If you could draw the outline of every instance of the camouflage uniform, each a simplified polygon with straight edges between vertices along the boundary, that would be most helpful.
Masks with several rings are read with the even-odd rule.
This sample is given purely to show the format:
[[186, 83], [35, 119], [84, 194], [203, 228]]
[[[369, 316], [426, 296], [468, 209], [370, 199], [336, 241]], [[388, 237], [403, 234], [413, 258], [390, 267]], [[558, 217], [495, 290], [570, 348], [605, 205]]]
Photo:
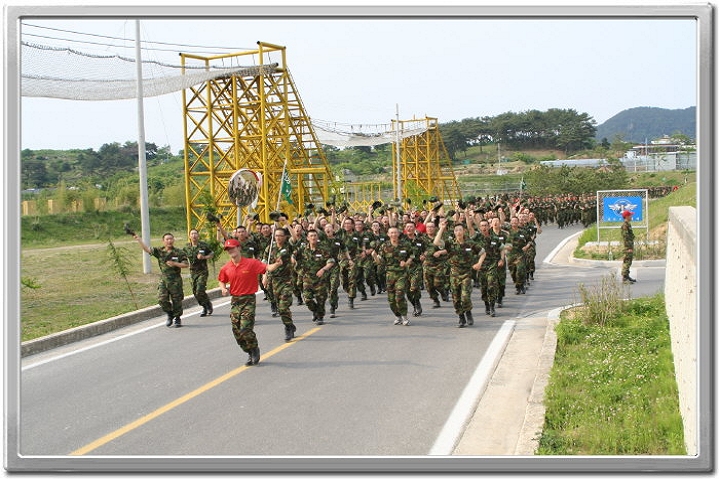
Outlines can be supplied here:
[[337, 232], [335, 236], [340, 241], [352, 260], [352, 265], [348, 259], [343, 258], [340, 263], [341, 284], [345, 292], [347, 293], [350, 300], [350, 307], [353, 308], [353, 301], [357, 294], [358, 282], [358, 269], [357, 260], [360, 244], [360, 238], [354, 230], [350, 233], [343, 229]]
[[152, 247], [150, 255], [158, 259], [161, 276], [158, 286], [158, 303], [164, 312], [176, 318], [183, 314], [183, 301], [184, 297], [183, 282], [181, 274], [181, 268], [167, 265], [166, 262], [171, 261], [182, 263], [188, 263], [187, 255], [184, 250], [175, 247], [168, 251], [164, 248]]
[[450, 284], [455, 312], [460, 318], [459, 327], [465, 326], [466, 314], [470, 312], [470, 319], [473, 305], [471, 300], [473, 276], [473, 271], [472, 266], [477, 262], [480, 249], [476, 241], [467, 238], [465, 242], [460, 244], [453, 236], [446, 241], [445, 246], [448, 252], [448, 260], [450, 267]]
[[536, 257], [536, 243], [535, 241], [537, 233], [537, 227], [534, 223], [529, 223], [524, 226], [526, 231], [527, 231], [529, 248], [527, 250], [525, 259], [526, 259], [527, 278], [534, 279], [534, 273], [536, 269], [535, 261]]
[[633, 260], [634, 238], [635, 238], [632, 227], [629, 221], [624, 221], [621, 227], [621, 234], [624, 250], [624, 255], [621, 272], [623, 280], [629, 277], [630, 270]]
[[[380, 293], [386, 291], [386, 271], [384, 263], [377, 263], [373, 261], [374, 275], [376, 279], [377, 285], [377, 291]], [[387, 233], [382, 232], [379, 234], [375, 234], [372, 246], [373, 249], [376, 250], [389, 239], [386, 234]]]
[[[436, 308], [440, 306], [439, 298], [446, 299], [448, 294], [445, 285], [448, 280], [447, 269], [448, 262], [445, 253], [435, 258], [434, 253], [445, 250], [444, 248], [436, 246], [432, 242], [428, 242], [424, 253], [425, 257], [424, 261], [422, 265], [424, 285]], [[427, 238], [431, 240], [434, 238]]]
[[409, 322], [407, 318], [407, 300], [406, 295], [408, 284], [408, 267], [399, 265], [403, 261], [407, 261], [412, 255], [412, 246], [405, 238], [400, 238], [397, 246], [393, 245], [389, 240], [384, 242], [375, 250], [380, 262], [384, 265], [386, 272], [387, 297], [390, 308], [392, 312], [396, 317], [395, 324], [399, 324], [404, 321], [408, 326]]
[[413, 261], [408, 269], [408, 285], [407, 298], [414, 308], [414, 316], [419, 316], [422, 314], [421, 299], [421, 291], [423, 279], [423, 270], [421, 256], [424, 254], [429, 242], [426, 235], [417, 232], [413, 238], [404, 235], [404, 238], [412, 245], [411, 252]]
[[480, 285], [482, 294], [482, 298], [485, 304], [485, 312], [490, 315], [494, 316], [494, 307], [500, 295], [499, 267], [498, 262], [502, 257], [501, 253], [503, 244], [491, 229], [488, 236], [480, 235], [481, 247], [485, 250], [486, 256], [482, 264], [480, 272]]
[[185, 250], [190, 266], [190, 281], [193, 294], [199, 305], [204, 308], [204, 314], [211, 313], [213, 308], [209, 297], [206, 292], [209, 273], [208, 267], [206, 259], [198, 259], [197, 255], [207, 255], [213, 251], [206, 242], [198, 241], [198, 244], [193, 246], [191, 242], [186, 243]]
[[356, 260], [357, 276], [357, 286], [360, 291], [362, 296], [362, 301], [367, 299], [365, 286], [365, 282], [370, 288], [371, 295], [374, 296], [376, 292], [376, 278], [374, 272], [373, 262], [371, 252], [375, 238], [373, 231], [364, 230], [358, 233], [360, 238], [360, 249]]
[[[340, 268], [336, 266], [330, 269], [327, 273], [330, 276], [329, 281], [329, 287], [328, 296], [330, 308], [330, 317], [335, 317], [335, 312], [338, 308], [339, 302], [339, 296], [338, 292], [340, 285]], [[343, 244], [335, 237], [329, 238], [326, 234], [322, 240], [329, 248], [336, 264], [339, 264], [341, 258], [344, 254]]]
[[335, 261], [330, 248], [326, 243], [318, 242], [314, 250], [310, 244], [304, 244], [299, 248], [298, 255], [298, 261], [302, 266], [302, 283], [304, 302], [307, 306], [309, 310], [313, 312], [313, 321], [317, 321], [317, 324], [323, 324], [323, 320], [325, 315], [325, 304], [327, 300], [330, 277], [329, 271], [325, 271], [320, 278], [317, 275], [318, 271], [328, 265], [334, 268]]
[[526, 260], [526, 254], [523, 250], [529, 239], [527, 235], [527, 231], [523, 228], [517, 226], [517, 230], [511, 229], [509, 233], [508, 243], [512, 245], [512, 249], [507, 254], [507, 260], [508, 266], [511, 276], [516, 288], [516, 294], [525, 294], [525, 288], [524, 286], [527, 275]]
[[293, 300], [293, 269], [291, 260], [293, 253], [293, 248], [287, 240], [281, 248], [274, 242], [267, 246], [263, 254], [264, 262], [271, 264], [276, 262], [278, 258], [282, 258], [282, 265], [273, 271], [267, 273], [268, 283], [266, 289], [268, 296], [272, 298], [274, 307], [279, 315], [285, 327], [286, 335], [286, 340], [291, 339], [296, 331], [296, 327], [293, 322], [290, 308]]

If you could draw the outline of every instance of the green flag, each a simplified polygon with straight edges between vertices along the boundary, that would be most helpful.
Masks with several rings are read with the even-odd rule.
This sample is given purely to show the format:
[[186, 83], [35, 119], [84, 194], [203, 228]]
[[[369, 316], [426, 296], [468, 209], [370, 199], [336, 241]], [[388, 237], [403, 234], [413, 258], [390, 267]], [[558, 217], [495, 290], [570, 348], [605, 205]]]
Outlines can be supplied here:
[[292, 187], [290, 177], [286, 169], [283, 170], [281, 186], [281, 194], [289, 204], [294, 204], [291, 197]]

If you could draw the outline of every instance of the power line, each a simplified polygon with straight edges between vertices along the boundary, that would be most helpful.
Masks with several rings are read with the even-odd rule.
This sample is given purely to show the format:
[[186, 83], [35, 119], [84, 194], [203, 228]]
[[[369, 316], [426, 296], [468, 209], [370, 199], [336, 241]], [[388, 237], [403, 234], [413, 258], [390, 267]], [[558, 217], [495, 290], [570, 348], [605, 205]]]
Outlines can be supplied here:
[[[106, 39], [123, 41], [124, 42], [135, 42], [135, 38], [131, 39], [97, 34], [86, 33], [63, 29], [23, 23], [24, 26], [60, 32]], [[237, 51], [238, 50], [252, 50], [252, 48], [245, 47], [239, 48], [212, 46], [183, 44], [146, 40], [141, 43], [180, 47], [185, 47], [195, 49], [217, 49]], [[69, 42], [82, 43], [121, 48], [134, 48], [134, 45], [121, 45], [106, 43], [95, 42], [84, 40], [76, 40], [65, 38], [47, 36], [29, 33], [23, 33], [23, 35]], [[170, 49], [154, 47], [140, 47], [143, 49], [153, 51], [166, 51], [177, 52], [177, 49]]]

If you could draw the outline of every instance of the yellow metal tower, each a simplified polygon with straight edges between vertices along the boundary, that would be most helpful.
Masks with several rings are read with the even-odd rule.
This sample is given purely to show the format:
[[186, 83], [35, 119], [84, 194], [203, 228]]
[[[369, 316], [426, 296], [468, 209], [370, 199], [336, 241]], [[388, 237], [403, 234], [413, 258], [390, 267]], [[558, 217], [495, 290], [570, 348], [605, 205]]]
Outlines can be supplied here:
[[[396, 198], [412, 198], [414, 202], [434, 195], [441, 200], [457, 200], [461, 198], [461, 192], [448, 154], [439, 131], [439, 124], [436, 118], [427, 117], [423, 120], [399, 120], [399, 132], [418, 129], [424, 121], [425, 132], [400, 139], [399, 166], [398, 170], [396, 144], [393, 150], [393, 177], [394, 193]], [[397, 121], [393, 121], [393, 128], [397, 129]], [[398, 173], [401, 180], [399, 186], [397, 179]]]
[[[238, 74], [205, 82], [183, 91], [185, 139], [185, 174], [187, 229], [202, 227], [206, 220], [206, 211], [214, 211], [222, 216], [223, 227], [232, 228], [248, 213], [257, 213], [262, 221], [269, 222], [269, 213], [278, 208], [292, 216], [303, 213], [307, 203], [324, 204], [328, 196], [328, 186], [331, 180], [330, 170], [320, 143], [317, 139], [286, 65], [286, 47], [258, 42], [258, 50], [207, 57], [181, 53], [182, 66], [202, 64], [207, 68], [221, 61], [225, 67], [228, 63], [249, 64], [255, 67], [238, 68]], [[237, 170], [245, 168], [259, 173], [262, 180], [256, 207], [238, 207], [228, 193], [228, 181]], [[292, 188], [288, 201], [282, 189], [282, 174], [286, 167]], [[273, 56], [278, 57], [274, 63], [269, 61]]]

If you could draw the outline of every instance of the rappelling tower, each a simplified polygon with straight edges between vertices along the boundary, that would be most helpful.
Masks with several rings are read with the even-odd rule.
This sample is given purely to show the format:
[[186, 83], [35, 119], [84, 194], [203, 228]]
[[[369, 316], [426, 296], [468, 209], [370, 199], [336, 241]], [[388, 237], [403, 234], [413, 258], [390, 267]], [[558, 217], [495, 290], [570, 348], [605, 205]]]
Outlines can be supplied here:
[[[396, 198], [410, 198], [421, 199], [428, 197], [435, 196], [441, 200], [457, 200], [461, 198], [461, 192], [450, 159], [439, 130], [439, 124], [437, 118], [426, 117], [422, 120], [399, 120], [399, 132], [407, 130], [416, 130], [419, 122], [424, 122], [424, 131], [418, 134], [404, 137], [400, 140], [399, 163], [399, 168], [396, 148], [393, 148], [393, 174], [394, 194]], [[397, 128], [397, 121], [393, 121], [394, 128]], [[400, 178], [398, 183], [397, 179], [398, 173]]]
[[[221, 63], [249, 64], [257, 67], [239, 73], [207, 81], [183, 91], [185, 142], [185, 175], [187, 220], [188, 228], [200, 228], [206, 221], [205, 212], [213, 211], [222, 215], [223, 226], [227, 229], [235, 226], [238, 220], [248, 213], [257, 213], [261, 221], [268, 222], [270, 212], [278, 208], [292, 216], [302, 213], [308, 203], [325, 204], [332, 178], [320, 143], [317, 139], [286, 64], [286, 47], [258, 42], [258, 49], [245, 52], [207, 57], [190, 54], [181, 54], [182, 67], [202, 61], [207, 67]], [[228, 195], [228, 181], [234, 172], [245, 167], [261, 174], [262, 182], [256, 206], [238, 208]], [[290, 203], [281, 192], [283, 170], [285, 166], [291, 181]]]

